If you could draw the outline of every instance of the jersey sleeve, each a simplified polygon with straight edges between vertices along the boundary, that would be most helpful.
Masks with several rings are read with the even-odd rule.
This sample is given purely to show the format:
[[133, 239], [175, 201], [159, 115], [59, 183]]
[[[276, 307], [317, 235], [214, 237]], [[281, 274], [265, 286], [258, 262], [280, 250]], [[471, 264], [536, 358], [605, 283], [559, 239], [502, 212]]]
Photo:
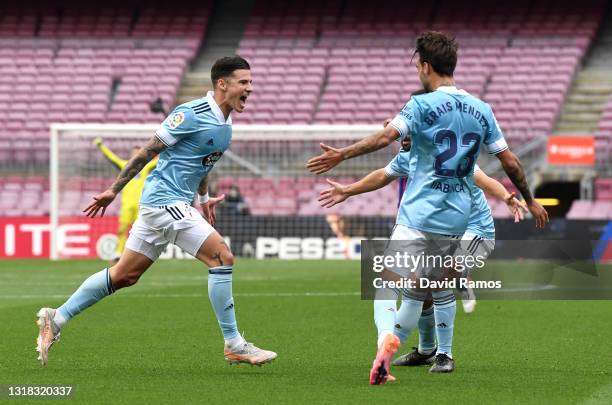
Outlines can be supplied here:
[[490, 114], [488, 118], [488, 123], [489, 123], [487, 131], [485, 135], [484, 144], [485, 148], [489, 154], [497, 154], [509, 148], [508, 147], [502, 132], [496, 119], [491, 109]]
[[157, 136], [165, 145], [170, 146], [174, 145], [180, 140], [192, 134], [197, 131], [197, 120], [192, 109], [186, 106], [179, 106], [164, 120], [156, 131]]
[[394, 118], [389, 125], [393, 126], [400, 134], [401, 139], [417, 132], [418, 123], [420, 119], [420, 109], [416, 101], [412, 98]]
[[384, 169], [385, 175], [388, 177], [396, 178], [401, 177], [409, 177], [409, 169], [408, 165], [402, 164], [403, 160], [403, 157], [400, 151], [393, 160], [390, 161]]

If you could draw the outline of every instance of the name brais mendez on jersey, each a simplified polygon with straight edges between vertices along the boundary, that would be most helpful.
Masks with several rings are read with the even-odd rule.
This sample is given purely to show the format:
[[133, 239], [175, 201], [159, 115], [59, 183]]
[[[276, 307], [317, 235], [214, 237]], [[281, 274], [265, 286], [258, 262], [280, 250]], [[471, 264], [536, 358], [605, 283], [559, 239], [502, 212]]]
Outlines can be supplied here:
[[[465, 102], [457, 100], [456, 99], [454, 108], [458, 111], [473, 116], [483, 128], [483, 130], [488, 130], [489, 124], [483, 113], [482, 113], [473, 106]], [[431, 111], [423, 117], [423, 121], [430, 126], [434, 124], [439, 118], [453, 110], [453, 104], [450, 100], [435, 107], [435, 111]]]

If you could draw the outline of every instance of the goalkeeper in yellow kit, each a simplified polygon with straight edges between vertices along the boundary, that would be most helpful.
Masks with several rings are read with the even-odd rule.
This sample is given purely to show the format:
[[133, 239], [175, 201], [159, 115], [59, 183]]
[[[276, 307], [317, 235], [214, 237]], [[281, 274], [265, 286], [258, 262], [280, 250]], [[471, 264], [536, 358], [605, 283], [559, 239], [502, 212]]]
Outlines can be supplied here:
[[[148, 163], [139, 174], [134, 177], [122, 190], [120, 214], [119, 217], [118, 243], [115, 257], [112, 261], [117, 261], [124, 249], [130, 227], [136, 220], [138, 213], [139, 202], [146, 178], [155, 167], [157, 163], [157, 158]], [[129, 160], [122, 159], [104, 145], [101, 137], [94, 138], [94, 143], [108, 160], [120, 170], [123, 169]], [[136, 147], [131, 150], [130, 159], [139, 151], [140, 147]]]

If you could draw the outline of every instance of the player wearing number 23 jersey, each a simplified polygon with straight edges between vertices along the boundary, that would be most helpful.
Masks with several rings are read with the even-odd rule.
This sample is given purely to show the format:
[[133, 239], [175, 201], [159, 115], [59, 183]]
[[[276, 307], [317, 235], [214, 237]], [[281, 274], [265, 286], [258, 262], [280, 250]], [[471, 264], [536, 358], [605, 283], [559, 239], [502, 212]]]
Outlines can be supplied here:
[[408, 165], [403, 151], [385, 169], [388, 175], [396, 177], [406, 176], [410, 178], [411, 184], [403, 195], [398, 214], [397, 223], [420, 231], [444, 235], [460, 236], [465, 232], [471, 210], [474, 166], [482, 143], [489, 154], [496, 154], [507, 149], [507, 145], [489, 105], [466, 92], [453, 86], [440, 86], [434, 92], [413, 96], [401, 111], [390, 123], [400, 134], [402, 138], [410, 135], [412, 143]]

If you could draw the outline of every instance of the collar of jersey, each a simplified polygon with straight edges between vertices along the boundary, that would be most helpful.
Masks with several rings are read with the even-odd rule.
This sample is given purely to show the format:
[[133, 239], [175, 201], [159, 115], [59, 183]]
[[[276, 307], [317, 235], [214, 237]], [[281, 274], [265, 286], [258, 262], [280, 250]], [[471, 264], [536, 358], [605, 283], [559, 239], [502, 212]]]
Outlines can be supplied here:
[[442, 91], [448, 93], [453, 93], [466, 95], [468, 94], [465, 90], [461, 89], [459, 89], [455, 86], [439, 86], [436, 90]]
[[215, 115], [220, 123], [223, 124], [227, 124], [231, 125], [232, 121], [230, 116], [229, 115], [227, 121], [219, 107], [214, 98], [214, 92], [212, 91], [208, 91], [206, 96], [205, 97], [211, 107], [212, 110]]

